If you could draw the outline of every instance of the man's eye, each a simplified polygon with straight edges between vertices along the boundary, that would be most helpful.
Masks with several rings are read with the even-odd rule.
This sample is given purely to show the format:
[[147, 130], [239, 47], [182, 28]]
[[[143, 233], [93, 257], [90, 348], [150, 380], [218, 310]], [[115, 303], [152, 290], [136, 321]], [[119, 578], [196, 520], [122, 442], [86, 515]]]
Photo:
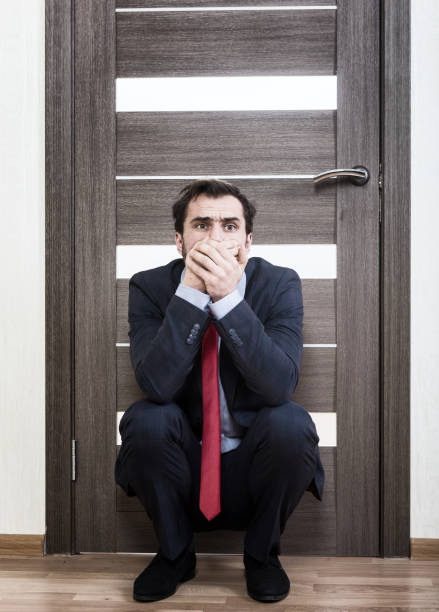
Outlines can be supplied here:
[[194, 227], [197, 229], [204, 229], [206, 228], [206, 224], [204, 223], [199, 223]]
[[233, 224], [227, 224], [225, 227], [227, 231], [232, 231], [236, 229], [236, 226]]

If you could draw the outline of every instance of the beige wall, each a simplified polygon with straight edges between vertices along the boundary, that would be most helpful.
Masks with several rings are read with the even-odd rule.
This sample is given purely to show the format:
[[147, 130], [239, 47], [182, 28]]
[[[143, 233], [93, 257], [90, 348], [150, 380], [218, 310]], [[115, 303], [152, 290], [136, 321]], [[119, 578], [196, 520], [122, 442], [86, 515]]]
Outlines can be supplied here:
[[0, 533], [40, 534], [45, 532], [45, 311], [44, 276], [45, 235], [44, 224], [44, 5], [43, 0], [5, 2], [0, 2], [0, 213], [1, 300], [0, 305], [0, 489], [1, 493], [0, 514]]
[[[0, 406], [1, 414], [0, 443], [0, 489], [2, 496], [0, 507], [0, 533], [45, 533], [45, 457], [44, 276], [44, 0], [7, 2], [2, 0], [0, 27], [0, 73], [2, 88], [0, 98], [0, 196], [1, 200], [0, 251], [2, 270], [0, 313]], [[438, 124], [439, 92], [439, 3], [435, 0], [413, 0], [412, 5], [412, 153], [411, 271], [412, 285], [411, 310], [411, 537], [439, 538], [439, 455], [437, 451], [439, 435], [439, 289], [437, 229], [439, 225], [439, 203], [437, 191], [439, 129]]]
[[412, 151], [411, 194], [412, 199], [411, 218], [411, 538], [439, 538], [439, 351], [439, 244], [437, 239], [439, 223], [439, 206], [438, 187], [439, 165], [438, 145], [439, 141], [438, 113], [439, 105], [439, 2], [435, 0], [412, 0], [412, 49], [411, 53], [412, 93], [412, 112], [411, 147]]

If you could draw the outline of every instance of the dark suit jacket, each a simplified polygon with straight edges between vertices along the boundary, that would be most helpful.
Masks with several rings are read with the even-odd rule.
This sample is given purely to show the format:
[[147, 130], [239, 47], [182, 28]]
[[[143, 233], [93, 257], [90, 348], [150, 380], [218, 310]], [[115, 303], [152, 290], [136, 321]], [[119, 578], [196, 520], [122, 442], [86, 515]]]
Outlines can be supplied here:
[[[220, 320], [213, 320], [221, 340], [219, 364], [221, 380], [229, 409], [236, 421], [247, 429], [261, 407], [281, 405], [289, 400], [298, 382], [303, 343], [302, 338], [303, 304], [300, 278], [293, 269], [273, 265], [261, 258], [254, 257], [249, 259], [245, 269], [246, 277], [245, 299]], [[202, 338], [212, 319], [209, 314], [174, 294], [184, 266], [183, 258], [179, 258], [164, 266], [134, 274], [129, 283], [129, 328], [131, 361], [138, 385], [151, 401], [158, 403], [176, 402], [184, 410], [197, 437], [201, 440], [202, 428], [201, 351]], [[318, 446], [316, 446], [317, 469], [308, 489], [321, 501], [324, 477]]]

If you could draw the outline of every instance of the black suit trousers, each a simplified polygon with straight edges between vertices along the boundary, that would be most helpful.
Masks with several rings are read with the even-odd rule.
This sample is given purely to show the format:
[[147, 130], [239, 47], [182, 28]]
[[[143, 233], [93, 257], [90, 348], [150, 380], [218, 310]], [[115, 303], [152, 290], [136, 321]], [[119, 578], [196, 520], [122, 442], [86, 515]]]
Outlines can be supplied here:
[[221, 513], [209, 522], [199, 510], [201, 443], [191, 428], [185, 412], [175, 403], [157, 404], [142, 398], [130, 406], [124, 414], [119, 425], [122, 444], [115, 466], [115, 480], [129, 496], [137, 495], [151, 520], [163, 555], [173, 561], [193, 539], [193, 532], [221, 529], [246, 530], [244, 549], [257, 560], [266, 561], [270, 553], [280, 554], [280, 538], [288, 519], [312, 480], [316, 469], [315, 448], [319, 441], [312, 418], [301, 405], [291, 401], [278, 406], [263, 407], [258, 411], [237, 448], [221, 455]]

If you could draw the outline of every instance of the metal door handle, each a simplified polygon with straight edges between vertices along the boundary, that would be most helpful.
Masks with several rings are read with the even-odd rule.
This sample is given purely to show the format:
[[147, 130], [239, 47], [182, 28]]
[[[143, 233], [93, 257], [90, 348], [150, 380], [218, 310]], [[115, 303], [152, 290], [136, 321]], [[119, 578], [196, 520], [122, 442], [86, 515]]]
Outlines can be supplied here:
[[315, 183], [320, 183], [326, 181], [330, 179], [336, 179], [344, 176], [348, 177], [349, 181], [354, 184], [358, 186], [363, 185], [368, 182], [369, 178], [369, 172], [367, 168], [362, 166], [357, 165], [350, 169], [336, 169], [325, 171], [319, 174], [314, 176], [313, 181]]

